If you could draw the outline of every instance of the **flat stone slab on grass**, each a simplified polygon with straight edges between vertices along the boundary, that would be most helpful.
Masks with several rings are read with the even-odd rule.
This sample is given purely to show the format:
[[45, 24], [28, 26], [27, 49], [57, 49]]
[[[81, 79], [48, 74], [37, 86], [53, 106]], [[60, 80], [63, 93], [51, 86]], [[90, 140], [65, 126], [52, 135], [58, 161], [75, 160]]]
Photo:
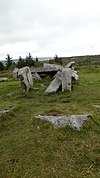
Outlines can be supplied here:
[[74, 129], [75, 130], [81, 131], [80, 130], [80, 129], [82, 126], [85, 120], [86, 120], [92, 117], [92, 116], [87, 114], [85, 115], [70, 115], [56, 116], [50, 116], [40, 115], [36, 116], [36, 118], [40, 118], [39, 119], [47, 121], [51, 123], [52, 125], [53, 123], [54, 128], [62, 128], [66, 126], [67, 125]]
[[10, 111], [8, 110], [0, 110], [0, 116]]
[[8, 78], [6, 77], [0, 77], [0, 82], [4, 81], [8, 81]]
[[15, 108], [15, 106], [11, 107], [10, 109], [4, 110], [0, 110], [0, 116], [4, 114], [9, 112]]

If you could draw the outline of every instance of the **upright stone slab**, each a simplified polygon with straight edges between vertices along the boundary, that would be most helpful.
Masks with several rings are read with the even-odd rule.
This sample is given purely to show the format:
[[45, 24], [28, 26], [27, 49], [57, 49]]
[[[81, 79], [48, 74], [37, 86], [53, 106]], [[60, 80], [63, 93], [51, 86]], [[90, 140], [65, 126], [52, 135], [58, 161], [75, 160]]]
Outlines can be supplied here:
[[33, 81], [30, 69], [27, 65], [26, 67], [24, 67], [20, 69], [19, 69], [18, 73], [18, 77], [24, 90], [27, 91], [33, 86]]
[[72, 75], [72, 70], [69, 68], [64, 68], [62, 71], [62, 93], [64, 90], [68, 90], [71, 91]]

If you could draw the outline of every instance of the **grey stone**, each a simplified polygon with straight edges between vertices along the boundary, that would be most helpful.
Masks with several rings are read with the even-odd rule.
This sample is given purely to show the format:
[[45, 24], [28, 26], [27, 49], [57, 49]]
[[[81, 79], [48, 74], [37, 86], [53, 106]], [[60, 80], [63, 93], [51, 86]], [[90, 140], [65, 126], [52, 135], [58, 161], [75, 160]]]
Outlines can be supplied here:
[[8, 110], [0, 110], [0, 116], [10, 111]]
[[100, 105], [92, 105], [96, 108], [100, 108]]
[[[54, 79], [50, 84], [47, 89], [46, 88], [45, 94], [48, 94], [52, 92], [57, 92], [60, 86], [62, 86], [62, 92], [66, 90], [67, 90], [71, 91], [72, 85], [72, 83], [75, 83], [78, 79], [79, 77], [76, 70], [74, 70], [73, 65], [76, 63], [73, 61], [69, 62], [65, 67], [65, 68], [61, 66], [59, 67], [58, 72], [54, 75]], [[56, 65], [54, 64], [44, 64], [44, 65], [45, 68], [49, 67], [47, 68], [51, 67], [49, 68], [53, 67], [51, 68], [55, 67], [56, 69]]]
[[8, 81], [8, 78], [6, 77], [1, 77], [0, 80], [0, 82]]
[[53, 123], [54, 128], [62, 128], [66, 126], [68, 126], [74, 129], [75, 130], [80, 131], [81, 128], [85, 120], [89, 119], [90, 117], [91, 119], [91, 115], [85, 114], [87, 115], [70, 115], [56, 116], [46, 116], [40, 115], [36, 116], [36, 118], [40, 118], [39, 119], [47, 121], [51, 123], [52, 125]]
[[69, 68], [73, 68], [73, 66], [75, 63], [75, 61], [72, 61], [70, 62], [64, 67]]
[[79, 78], [79, 77], [76, 70], [72, 70], [72, 76], [76, 82]]
[[5, 110], [0, 110], [0, 116], [1, 116], [6, 113], [7, 113], [15, 108], [15, 106], [13, 106], [13, 107], [8, 110], [9, 109]]
[[71, 90], [72, 76], [72, 70], [69, 68], [64, 68], [62, 71], [62, 92], [66, 90], [72, 91]]
[[7, 96], [11, 96], [15, 94], [15, 92], [11, 92], [7, 94]]
[[19, 69], [17, 68], [16, 67], [13, 71], [13, 76], [15, 80], [18, 80], [18, 73]]
[[57, 69], [55, 70], [63, 69], [63, 67], [59, 65], [53, 64], [44, 63], [43, 65], [44, 69]]
[[48, 87], [45, 92], [45, 94], [48, 94], [53, 92], [57, 92], [59, 88], [62, 83], [62, 72], [57, 72], [56, 78], [52, 81]]
[[35, 73], [32, 73], [32, 76], [33, 80], [37, 80], [35, 81], [39, 80], [42, 80], [40, 76], [39, 76], [37, 72], [33, 72]]
[[29, 67], [27, 66], [25, 67], [24, 67], [20, 69], [19, 68], [18, 75], [18, 79], [19, 79], [24, 90], [27, 91], [33, 86], [33, 81], [31, 72]]

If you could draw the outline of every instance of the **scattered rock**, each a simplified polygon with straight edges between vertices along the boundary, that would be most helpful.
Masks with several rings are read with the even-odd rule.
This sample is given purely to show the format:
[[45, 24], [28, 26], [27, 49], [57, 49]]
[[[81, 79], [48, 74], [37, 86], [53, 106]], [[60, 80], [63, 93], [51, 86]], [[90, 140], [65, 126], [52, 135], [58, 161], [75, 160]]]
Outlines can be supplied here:
[[0, 80], [0, 82], [8, 81], [8, 78], [6, 77], [1, 77]]
[[0, 110], [0, 116], [14, 109], [16, 107], [14, 106], [8, 110]]
[[12, 93], [8, 93], [7, 96], [11, 96], [15, 94], [14, 92], [10, 92]]
[[100, 105], [93, 105], [94, 107], [99, 108], [100, 108]]
[[0, 110], [0, 116], [10, 111], [8, 110]]

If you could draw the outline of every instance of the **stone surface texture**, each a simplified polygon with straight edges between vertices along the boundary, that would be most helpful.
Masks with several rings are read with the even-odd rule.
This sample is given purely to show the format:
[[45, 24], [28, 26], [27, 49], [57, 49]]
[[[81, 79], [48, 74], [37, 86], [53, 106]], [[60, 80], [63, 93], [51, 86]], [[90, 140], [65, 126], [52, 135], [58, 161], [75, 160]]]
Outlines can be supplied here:
[[62, 71], [62, 92], [66, 90], [72, 91], [71, 90], [72, 76], [72, 70], [69, 68], [64, 68]]
[[8, 81], [8, 78], [6, 77], [0, 77], [0, 82]]
[[24, 67], [20, 69], [19, 69], [18, 73], [18, 77], [24, 90], [27, 91], [33, 86], [33, 80], [31, 72], [29, 67], [27, 66]]
[[17, 68], [16, 67], [13, 71], [13, 76], [15, 80], [18, 80], [18, 73], [19, 69]]
[[53, 123], [54, 128], [62, 128], [66, 126], [68, 126], [74, 129], [75, 130], [80, 131], [81, 128], [85, 120], [89, 119], [90, 117], [91, 119], [91, 115], [85, 114], [87, 115], [70, 115], [56, 116], [46, 116], [40, 115], [36, 116], [36, 118], [40, 118], [39, 119], [47, 121], [51, 123], [52, 125]]

